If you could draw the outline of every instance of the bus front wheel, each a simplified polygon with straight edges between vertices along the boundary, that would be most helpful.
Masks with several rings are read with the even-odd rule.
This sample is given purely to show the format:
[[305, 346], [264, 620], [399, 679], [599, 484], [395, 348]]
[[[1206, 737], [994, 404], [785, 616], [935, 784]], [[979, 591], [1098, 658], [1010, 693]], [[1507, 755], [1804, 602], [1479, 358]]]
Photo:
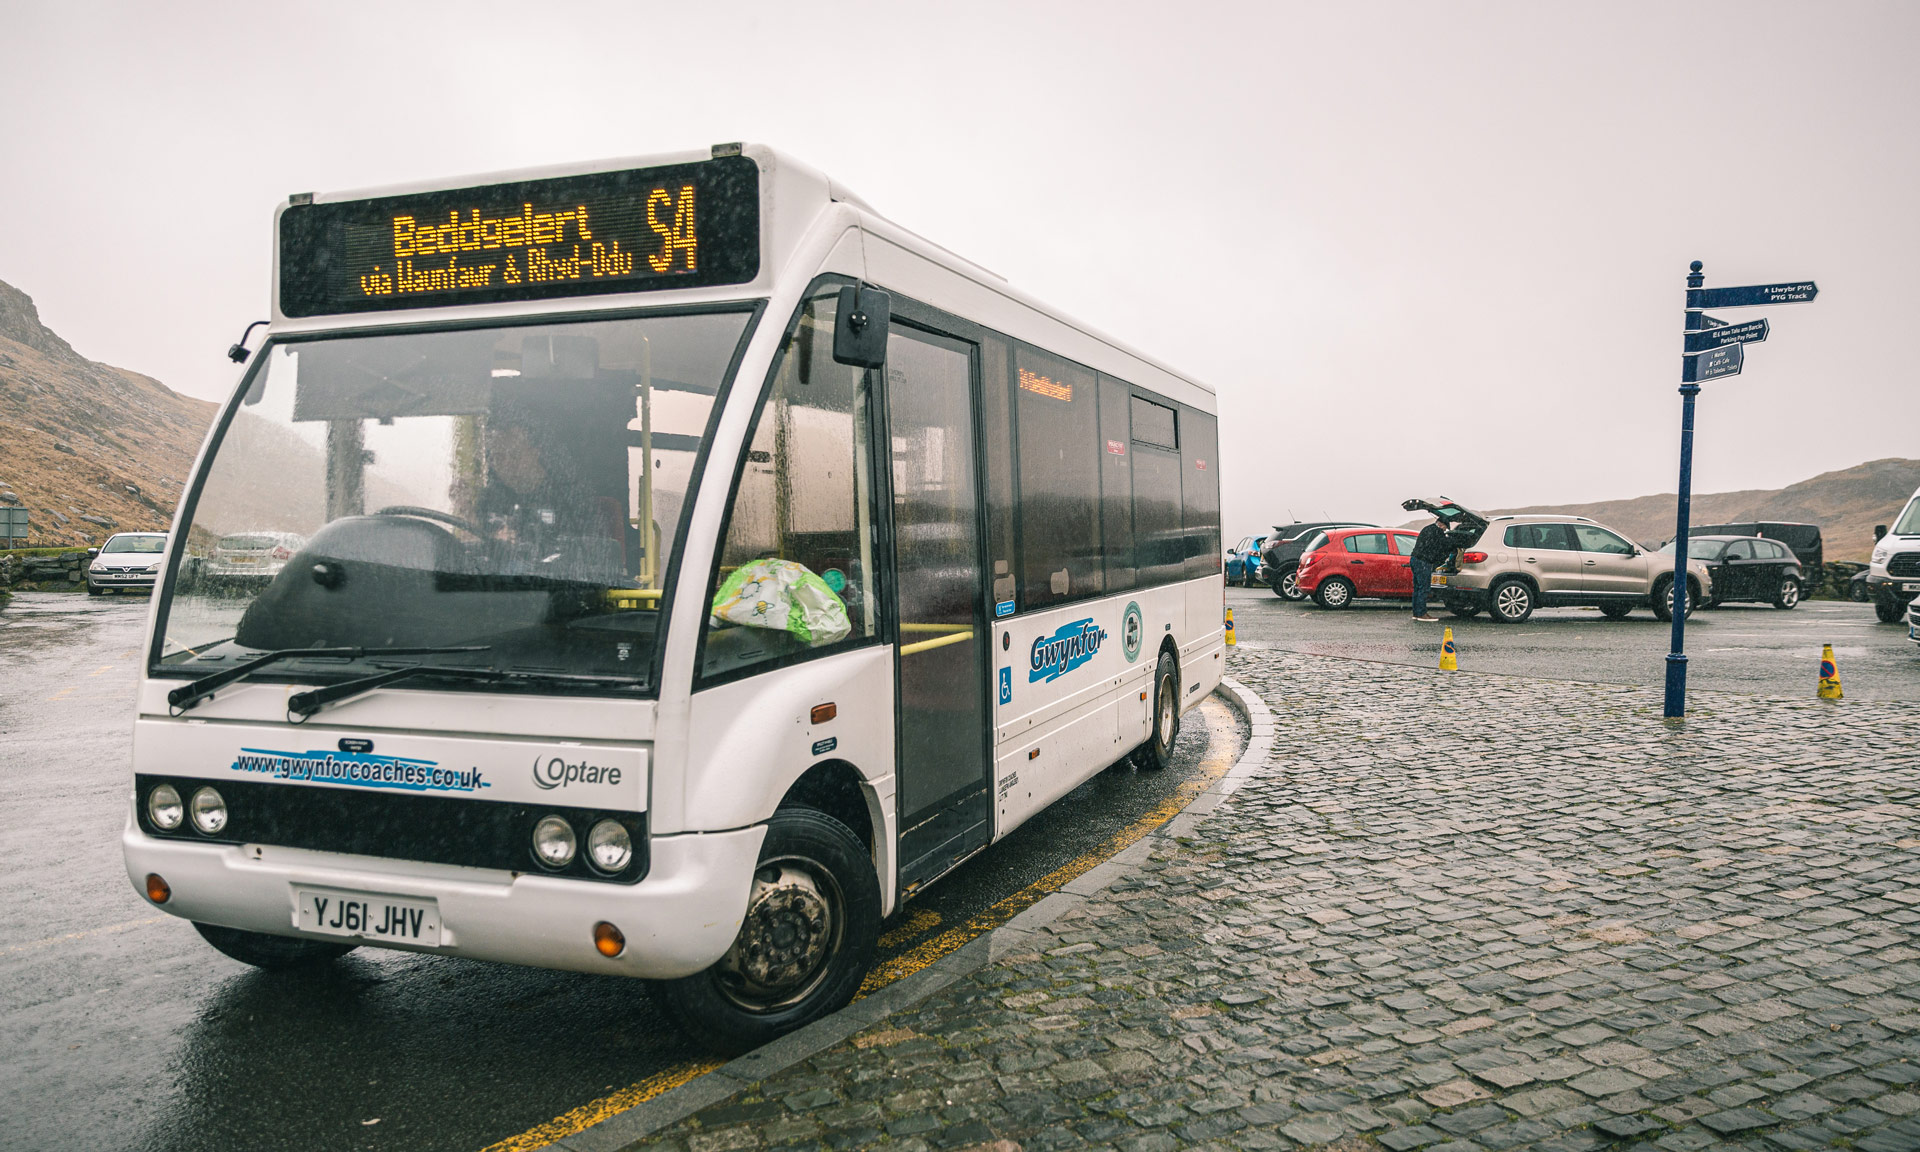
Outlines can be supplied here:
[[860, 988], [875, 955], [880, 917], [880, 891], [870, 856], [858, 836], [837, 820], [810, 808], [779, 809], [769, 823], [739, 934], [726, 955], [702, 973], [653, 985], [663, 1006], [691, 1038], [723, 1055], [738, 1056], [845, 1006]]

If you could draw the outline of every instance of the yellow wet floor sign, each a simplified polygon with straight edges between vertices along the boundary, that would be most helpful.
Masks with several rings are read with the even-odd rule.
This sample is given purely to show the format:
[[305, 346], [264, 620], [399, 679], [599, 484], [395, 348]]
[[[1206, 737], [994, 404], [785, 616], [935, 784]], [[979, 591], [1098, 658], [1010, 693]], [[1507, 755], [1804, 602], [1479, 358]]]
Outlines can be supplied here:
[[1458, 670], [1456, 646], [1451, 627], [1447, 626], [1444, 631], [1439, 667], [1440, 670], [1449, 671]]

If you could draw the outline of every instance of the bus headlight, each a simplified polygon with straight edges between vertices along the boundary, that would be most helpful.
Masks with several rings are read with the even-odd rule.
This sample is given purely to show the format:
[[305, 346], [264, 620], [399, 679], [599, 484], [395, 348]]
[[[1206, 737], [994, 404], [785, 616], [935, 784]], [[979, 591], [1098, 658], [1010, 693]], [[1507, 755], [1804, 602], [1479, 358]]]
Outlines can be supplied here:
[[184, 817], [184, 808], [178, 793], [171, 785], [161, 784], [151, 790], [147, 799], [147, 812], [152, 825], [162, 831], [170, 832], [179, 828]]
[[190, 812], [194, 826], [203, 834], [211, 835], [219, 833], [227, 825], [228, 813], [224, 800], [213, 787], [202, 787], [193, 794], [190, 803]]
[[632, 858], [632, 840], [627, 830], [618, 820], [604, 819], [595, 824], [589, 833], [588, 846], [590, 862], [601, 872], [612, 874], [622, 871]]
[[550, 814], [539, 821], [533, 832], [533, 846], [536, 858], [547, 867], [557, 869], [566, 867], [574, 858], [577, 848], [576, 836], [570, 824], [564, 818]]

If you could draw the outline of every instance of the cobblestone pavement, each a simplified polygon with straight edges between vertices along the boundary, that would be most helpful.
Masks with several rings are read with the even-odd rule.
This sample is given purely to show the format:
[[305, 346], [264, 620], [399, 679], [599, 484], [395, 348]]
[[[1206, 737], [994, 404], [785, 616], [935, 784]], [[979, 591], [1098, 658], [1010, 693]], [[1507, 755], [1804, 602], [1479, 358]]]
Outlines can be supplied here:
[[1146, 864], [1027, 938], [1029, 944], [880, 1025], [660, 1134], [655, 1143], [701, 1152], [738, 1148], [1192, 1148], [1485, 1149], [1920, 1148], [1920, 740], [1920, 705], [1700, 694], [1683, 730], [1660, 720], [1658, 694], [1633, 687], [1456, 674], [1271, 652], [1241, 653], [1229, 670], [1274, 706], [1279, 735], [1267, 767], [1181, 841], [1167, 840]]

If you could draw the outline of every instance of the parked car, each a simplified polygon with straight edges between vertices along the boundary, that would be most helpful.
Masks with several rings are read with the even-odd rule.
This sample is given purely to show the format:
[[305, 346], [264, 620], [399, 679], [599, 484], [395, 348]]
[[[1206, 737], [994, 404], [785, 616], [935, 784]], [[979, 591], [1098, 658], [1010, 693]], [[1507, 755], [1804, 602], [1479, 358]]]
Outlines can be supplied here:
[[139, 588], [150, 590], [154, 587], [166, 550], [167, 534], [159, 532], [126, 532], [113, 534], [98, 549], [88, 549], [90, 560], [85, 578], [88, 594], [97, 596], [118, 589]]
[[1804, 571], [1819, 571], [1824, 561], [1821, 527], [1813, 524], [1780, 522], [1745, 522], [1724, 524], [1694, 525], [1689, 528], [1689, 537], [1718, 536], [1759, 536], [1779, 541], [1791, 549]]
[[1246, 536], [1227, 550], [1225, 556], [1226, 584], [1252, 587], [1257, 584], [1260, 565], [1260, 550], [1265, 538], [1260, 536]]
[[1311, 548], [1302, 557], [1294, 574], [1296, 588], [1323, 608], [1342, 609], [1361, 598], [1411, 599], [1413, 590], [1410, 565], [1417, 532], [1371, 528], [1335, 529], [1318, 531], [1310, 539]]
[[1262, 545], [1261, 562], [1261, 578], [1281, 598], [1294, 601], [1304, 600], [1307, 594], [1296, 587], [1296, 574], [1300, 561], [1316, 533], [1326, 530], [1361, 527], [1379, 527], [1366, 522], [1352, 521], [1329, 521], [1325, 522], [1297, 522], [1285, 525], [1277, 525]]
[[224, 535], [217, 540], [200, 569], [202, 578], [225, 580], [270, 580], [306, 543], [306, 537], [293, 533], [270, 531], [259, 531]]
[[1866, 583], [1867, 589], [1875, 604], [1877, 618], [1884, 623], [1897, 622], [1907, 615], [1908, 606], [1920, 592], [1920, 491], [1916, 491], [1888, 531], [1876, 527], [1877, 542], [1871, 556]]
[[[1456, 538], [1473, 538], [1433, 575], [1433, 586], [1453, 614], [1466, 618], [1486, 610], [1496, 622], [1525, 622], [1537, 607], [1597, 606], [1608, 619], [1621, 619], [1638, 607], [1649, 607], [1662, 621], [1672, 618], [1672, 566], [1657, 552], [1646, 550], [1622, 535], [1586, 517], [1540, 514], [1485, 517], [1450, 500], [1406, 500], [1403, 507], [1428, 511], [1455, 526]], [[1712, 577], [1705, 563], [1689, 558], [1686, 605], [1688, 614], [1713, 594]]]
[[[1806, 580], [1798, 559], [1782, 542], [1762, 537], [1725, 535], [1695, 536], [1690, 533], [1688, 557], [1706, 564], [1711, 577], [1712, 596], [1704, 606], [1710, 608], [1729, 602], [1764, 602], [1780, 609], [1793, 609], [1800, 601]], [[1671, 557], [1674, 551], [1674, 541], [1667, 542], [1660, 554]]]

